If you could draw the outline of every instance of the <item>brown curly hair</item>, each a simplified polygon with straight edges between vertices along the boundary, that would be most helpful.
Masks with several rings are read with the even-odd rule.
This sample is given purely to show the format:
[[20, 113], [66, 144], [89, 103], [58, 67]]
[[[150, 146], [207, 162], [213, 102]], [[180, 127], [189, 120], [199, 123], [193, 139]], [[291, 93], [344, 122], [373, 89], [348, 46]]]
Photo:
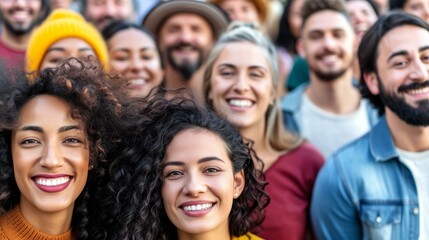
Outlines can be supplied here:
[[44, 94], [55, 96], [67, 102], [71, 108], [71, 117], [82, 120], [89, 144], [90, 160], [89, 164], [93, 167], [88, 176], [88, 181], [83, 191], [76, 201], [72, 221], [72, 231], [78, 239], [89, 239], [88, 225], [90, 224], [90, 209], [87, 202], [91, 200], [91, 189], [96, 183], [98, 178], [104, 177], [105, 170], [104, 164], [109, 162], [107, 158], [108, 151], [115, 151], [120, 138], [122, 109], [120, 92], [115, 90], [110, 77], [104, 73], [100, 66], [89, 62], [84, 62], [73, 58], [68, 60], [56, 68], [50, 68], [43, 70], [34, 82], [27, 80], [26, 76], [22, 74], [13, 80], [4, 75], [4, 71], [0, 71], [0, 164], [0, 215], [4, 214], [19, 204], [19, 190], [14, 180], [13, 163], [10, 150], [11, 142], [11, 132], [16, 127], [22, 107], [34, 97]]

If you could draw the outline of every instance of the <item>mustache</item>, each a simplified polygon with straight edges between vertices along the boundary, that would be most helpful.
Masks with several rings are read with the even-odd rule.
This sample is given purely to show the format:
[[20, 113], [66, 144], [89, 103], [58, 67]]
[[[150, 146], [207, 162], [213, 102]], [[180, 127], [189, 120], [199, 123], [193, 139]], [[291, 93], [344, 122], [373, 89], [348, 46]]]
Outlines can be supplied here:
[[324, 51], [322, 52], [317, 54], [316, 57], [318, 59], [320, 59], [327, 55], [340, 55], [342, 54], [336, 51], [332, 51], [328, 49], [324, 49]]
[[182, 48], [183, 47], [189, 47], [193, 49], [194, 50], [198, 50], [199, 52], [200, 48], [199, 47], [191, 43], [183, 42], [179, 42], [175, 44], [170, 46], [171, 47], [168, 47], [169, 50], [173, 50]]
[[405, 92], [411, 90], [419, 89], [422, 88], [429, 87], [429, 80], [427, 80], [423, 82], [414, 82], [410, 84], [404, 85], [399, 87], [398, 90], [400, 92]]

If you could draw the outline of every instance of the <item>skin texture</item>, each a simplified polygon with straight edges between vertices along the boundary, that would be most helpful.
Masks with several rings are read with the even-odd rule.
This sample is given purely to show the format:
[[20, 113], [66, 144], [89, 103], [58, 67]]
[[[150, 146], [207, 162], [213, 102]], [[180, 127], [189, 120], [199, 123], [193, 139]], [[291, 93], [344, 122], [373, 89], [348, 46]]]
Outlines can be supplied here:
[[289, 14], [289, 18], [288, 19], [291, 32], [295, 37], [299, 37], [301, 34], [302, 19], [301, 14], [301, 9], [303, 5], [304, 1], [305, 0], [292, 0], [293, 2], [290, 8]]
[[52, 9], [65, 8], [67, 9], [71, 7], [72, 0], [50, 0], [51, 7]]
[[[89, 156], [88, 141], [83, 128], [83, 123], [79, 120], [70, 118], [70, 106], [61, 99], [53, 96], [45, 95], [40, 95], [35, 97], [23, 106], [20, 112], [20, 121], [17, 127], [12, 133], [12, 157], [16, 182], [21, 193], [20, 202], [20, 208], [25, 218], [34, 226], [47, 233], [54, 234], [59, 234], [69, 230], [75, 201], [82, 191], [87, 181], [89, 166]], [[60, 191], [52, 192], [43, 191], [39, 186], [45, 184], [37, 182], [43, 179], [58, 179], [59, 175], [65, 178], [69, 185]], [[43, 219], [55, 219], [47, 224]]]
[[[225, 143], [219, 136], [205, 129], [186, 129], [176, 135], [167, 148], [164, 161], [163, 176], [164, 178], [161, 192], [166, 212], [169, 218], [177, 228], [179, 239], [210, 239], [214, 237], [228, 239], [230, 238], [228, 223], [228, 219], [232, 207], [233, 199], [238, 197], [241, 193], [244, 187], [244, 176], [242, 171], [234, 174], [231, 160], [228, 155]], [[196, 204], [213, 204], [209, 209], [196, 211], [187, 211], [182, 207]]]
[[106, 26], [113, 20], [129, 20], [133, 19], [135, 14], [133, 6], [132, 0], [87, 0], [87, 4], [86, 9], [84, 14], [86, 18], [90, 21], [100, 30]]
[[152, 38], [142, 31], [132, 28], [120, 31], [110, 38], [107, 43], [109, 52], [110, 61], [110, 65], [113, 72], [126, 77], [129, 81], [128, 89], [131, 96], [136, 97], [146, 97], [152, 88], [161, 84], [164, 75], [159, 54], [155, 43]]
[[360, 37], [374, 24], [377, 19], [377, 16], [370, 4], [365, 0], [353, 0], [347, 2], [347, 10], [352, 20], [353, 27], [356, 35]]
[[33, 29], [41, 11], [41, 0], [37, 1], [0, 1], [0, 11], [2, 18], [3, 26], [9, 26], [11, 32], [17, 35], [28, 33]]
[[223, 115], [235, 126], [239, 129], [252, 128], [257, 128], [259, 133], [264, 132], [265, 124], [265, 113], [273, 100], [274, 90], [272, 80], [271, 69], [268, 62], [266, 50], [251, 43], [245, 42], [239, 42], [235, 43], [228, 43], [223, 50], [215, 62], [213, 66], [211, 81], [211, 89], [209, 96], [213, 103], [214, 109], [219, 113]]
[[226, 12], [232, 21], [239, 21], [253, 23], [261, 24], [261, 21], [259, 17], [258, 12], [255, 5], [254, 5], [252, 1], [244, 0], [225, 0], [220, 3], [220, 7]]
[[312, 14], [307, 20], [302, 32], [302, 38], [298, 43], [298, 49], [301, 55], [302, 56], [307, 59], [310, 69], [318, 79], [328, 81], [336, 79], [344, 74], [351, 66], [353, 58], [354, 35], [353, 30], [345, 16], [337, 12], [329, 10], [325, 10]]
[[407, 0], [404, 5], [403, 9], [404, 11], [417, 16], [421, 18], [427, 22], [429, 22], [429, 1], [427, 0]]
[[87, 59], [90, 56], [94, 56], [96, 55], [92, 48], [88, 43], [81, 39], [77, 38], [66, 38], [58, 41], [51, 45], [45, 54], [45, 55], [38, 70], [42, 70], [48, 67], [55, 67], [64, 60], [71, 57]]
[[[213, 46], [214, 42], [214, 37], [209, 23], [199, 15], [186, 13], [180, 13], [172, 16], [166, 20], [159, 32], [159, 44], [161, 52], [165, 55], [168, 48], [173, 48], [171, 54], [171, 58], [178, 66], [188, 62], [195, 65], [199, 59], [205, 59], [208, 53]], [[169, 63], [168, 59], [163, 59], [168, 63]], [[184, 44], [180, 46], [174, 47], [179, 44]]]

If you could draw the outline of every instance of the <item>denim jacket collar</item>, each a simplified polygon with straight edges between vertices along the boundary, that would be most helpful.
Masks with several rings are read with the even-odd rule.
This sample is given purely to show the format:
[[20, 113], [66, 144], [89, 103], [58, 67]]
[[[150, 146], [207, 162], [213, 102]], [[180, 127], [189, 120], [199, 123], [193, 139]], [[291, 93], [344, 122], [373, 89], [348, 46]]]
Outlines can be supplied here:
[[295, 112], [299, 109], [302, 102], [302, 97], [306, 88], [308, 87], [308, 84], [301, 84], [301, 85], [291, 92], [282, 98], [281, 103], [281, 107], [283, 111], [290, 112]]
[[396, 150], [390, 130], [389, 130], [385, 116], [382, 116], [379, 121], [372, 129], [369, 134], [371, 155], [372, 154], [376, 161], [387, 161], [393, 159], [400, 157], [399, 156]]

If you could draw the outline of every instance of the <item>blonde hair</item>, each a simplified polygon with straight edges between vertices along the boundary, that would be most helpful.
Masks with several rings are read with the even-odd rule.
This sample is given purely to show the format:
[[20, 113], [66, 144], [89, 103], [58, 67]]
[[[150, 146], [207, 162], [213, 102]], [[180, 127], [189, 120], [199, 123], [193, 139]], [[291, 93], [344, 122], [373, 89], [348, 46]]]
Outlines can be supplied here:
[[[279, 82], [279, 69], [277, 61], [277, 54], [274, 46], [261, 32], [256, 29], [255, 25], [247, 23], [241, 23], [235, 22], [230, 25], [225, 33], [221, 35], [218, 41], [211, 51], [207, 59], [205, 71], [203, 77], [203, 86], [204, 96], [206, 100], [206, 104], [209, 108], [214, 109], [211, 101], [208, 96], [211, 89], [211, 84], [210, 80], [212, 76], [212, 71], [215, 63], [225, 46], [230, 43], [239, 42], [248, 42], [266, 49], [266, 56], [272, 75], [272, 80], [274, 91], [276, 94]], [[302, 143], [302, 139], [288, 131], [284, 128], [278, 95], [276, 96], [272, 104], [270, 105], [265, 113], [266, 126], [265, 127], [265, 141], [274, 149], [278, 151], [290, 150], [295, 148]]]

